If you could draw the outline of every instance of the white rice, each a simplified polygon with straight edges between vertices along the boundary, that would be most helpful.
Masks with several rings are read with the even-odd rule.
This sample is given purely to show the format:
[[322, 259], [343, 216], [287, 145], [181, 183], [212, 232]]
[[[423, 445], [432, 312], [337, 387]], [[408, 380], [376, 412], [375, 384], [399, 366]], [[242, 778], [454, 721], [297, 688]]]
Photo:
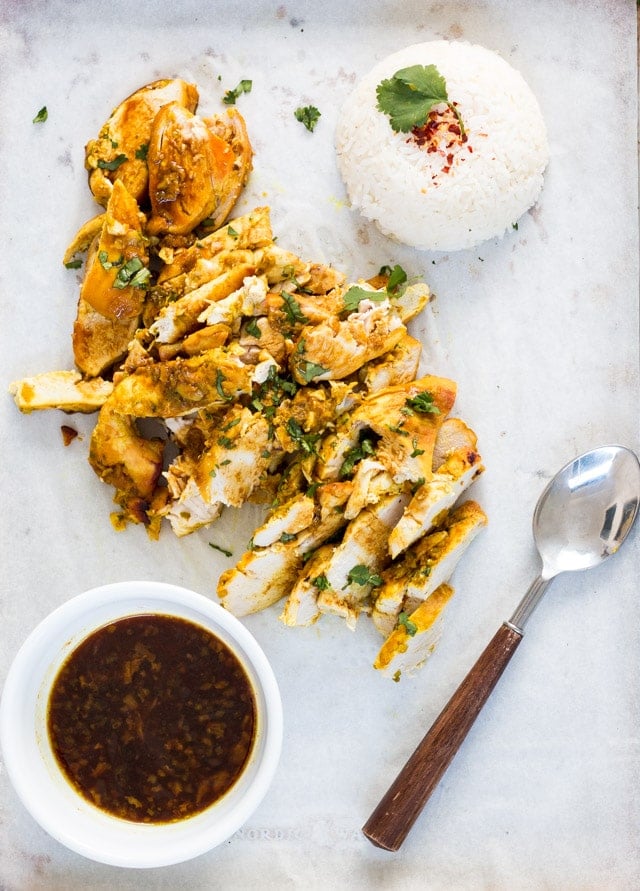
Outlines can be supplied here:
[[[408, 245], [427, 250], [455, 250], [469, 248], [491, 238], [505, 234], [537, 200], [543, 184], [543, 173], [549, 157], [546, 129], [538, 103], [521, 75], [497, 54], [482, 47], [462, 42], [434, 41], [408, 47], [382, 60], [361, 82], [345, 102], [339, 116], [336, 134], [338, 164], [351, 204], [389, 236]], [[441, 152], [429, 152], [417, 145], [409, 133], [394, 133], [388, 116], [377, 109], [376, 87], [383, 79], [392, 77], [399, 69], [418, 64], [434, 65], [445, 79], [449, 102], [455, 102], [466, 130], [467, 142], [454, 147], [453, 160]]]

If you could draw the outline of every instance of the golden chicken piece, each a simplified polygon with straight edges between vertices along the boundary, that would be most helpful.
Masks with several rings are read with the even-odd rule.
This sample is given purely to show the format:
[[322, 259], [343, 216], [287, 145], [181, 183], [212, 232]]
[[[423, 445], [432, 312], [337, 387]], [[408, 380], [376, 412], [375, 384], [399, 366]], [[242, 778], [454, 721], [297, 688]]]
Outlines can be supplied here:
[[8, 387], [19, 409], [24, 413], [40, 410], [54, 408], [67, 412], [91, 413], [97, 411], [105, 402], [113, 390], [113, 383], [98, 378], [87, 381], [76, 371], [55, 371], [43, 373], [14, 382]]
[[97, 139], [89, 141], [85, 150], [85, 166], [89, 173], [89, 186], [97, 202], [103, 206], [107, 204], [114, 181], [121, 181], [133, 197], [140, 203], [147, 194], [148, 176], [146, 157], [151, 135], [151, 126], [159, 110], [168, 103], [175, 101], [192, 113], [196, 110], [199, 98], [196, 86], [177, 78], [158, 80], [140, 88], [118, 105], [101, 129]]
[[410, 612], [433, 593], [442, 583], [448, 581], [463, 553], [488, 521], [483, 509], [475, 501], [467, 501], [451, 510], [438, 527], [411, 546], [382, 573], [383, 584], [374, 592], [376, 596], [372, 616], [375, 625], [386, 638], [395, 626], [399, 613], [403, 610]]
[[317, 506], [312, 522], [292, 539], [278, 540], [263, 548], [257, 547], [246, 552], [235, 567], [222, 573], [219, 579], [217, 593], [223, 606], [238, 617], [259, 611], [275, 603], [289, 593], [297, 578], [305, 557], [333, 536], [346, 524], [340, 508], [347, 500], [351, 491], [351, 483], [336, 483], [320, 487], [315, 494]]
[[410, 676], [425, 663], [437, 646], [443, 630], [445, 609], [454, 594], [454, 589], [444, 582], [410, 614], [401, 614], [401, 619], [382, 646], [377, 656], [373, 667], [395, 681], [399, 681], [402, 675]]
[[389, 535], [389, 550], [393, 559], [437, 524], [453, 506], [462, 493], [484, 470], [481, 458], [476, 449], [477, 441], [475, 433], [456, 417], [445, 420], [439, 432], [434, 449], [434, 467], [436, 449], [440, 450], [443, 443], [456, 442], [455, 446], [447, 451], [444, 461], [436, 463], [438, 467], [431, 480], [427, 481], [417, 489], [400, 520]]
[[89, 460], [97, 475], [117, 489], [116, 500], [125, 507], [141, 499], [148, 502], [153, 495], [161, 469], [164, 443], [144, 438], [135, 425], [135, 418], [174, 418], [206, 408], [223, 406], [237, 399], [240, 394], [250, 392], [251, 382], [249, 371], [232, 352], [213, 348], [200, 356], [140, 366], [117, 382], [111, 395], [101, 409], [91, 438]]
[[90, 441], [89, 462], [97, 475], [105, 482], [115, 487], [117, 501], [124, 507], [140, 501], [149, 502], [153, 495], [162, 467], [164, 444], [160, 439], [149, 440], [142, 437], [136, 428], [134, 418], [118, 411], [116, 404], [109, 399], [102, 407]]
[[99, 236], [92, 244], [87, 259], [86, 273], [81, 287], [80, 298], [104, 317], [115, 320], [137, 319], [141, 312], [149, 279], [147, 241], [143, 231], [145, 217], [139, 210], [136, 200], [119, 179], [115, 181], [110, 195]]
[[391, 306], [389, 300], [378, 303], [369, 303], [364, 301], [360, 311], [350, 313], [344, 321], [334, 315], [318, 325], [302, 327], [290, 360], [290, 366], [294, 379], [300, 384], [326, 380], [340, 380], [354, 373], [366, 363], [393, 349], [407, 332], [401, 319]]
[[229, 214], [245, 183], [251, 170], [252, 152], [242, 117], [233, 109], [228, 111], [225, 119], [219, 116], [205, 120], [193, 114], [178, 102], [170, 102], [157, 113], [152, 126], [147, 159], [149, 175], [149, 194], [152, 212], [148, 225], [148, 233], [182, 235], [190, 232], [206, 219], [215, 227], [221, 225]]
[[270, 209], [266, 205], [255, 209], [249, 213], [233, 219], [225, 226], [197, 240], [194, 244], [184, 248], [176, 249], [160, 248], [160, 255], [166, 265], [159, 273], [157, 281], [159, 285], [168, 284], [171, 289], [179, 294], [197, 287], [214, 277], [209, 271], [211, 263], [220, 253], [245, 250], [256, 250], [272, 243], [273, 237], [270, 220]]
[[179, 417], [205, 408], [218, 407], [233, 403], [240, 395], [251, 393], [251, 368], [243, 364], [233, 350], [214, 348], [198, 356], [139, 366], [134, 372], [118, 381], [110, 399], [111, 406], [122, 414], [140, 418], [170, 418]]
[[119, 320], [107, 318], [95, 310], [84, 300], [80, 298], [73, 327], [72, 343], [75, 365], [88, 377], [96, 377], [101, 375], [126, 356], [130, 344], [135, 335], [139, 322], [137, 317]]
[[391, 491], [376, 504], [362, 510], [346, 527], [342, 541], [332, 551], [321, 570], [322, 586], [316, 581], [318, 589], [317, 606], [322, 613], [330, 613], [344, 618], [348, 626], [353, 629], [373, 586], [381, 583], [377, 575], [390, 561], [387, 544], [389, 533], [401, 515], [408, 500], [408, 494]]

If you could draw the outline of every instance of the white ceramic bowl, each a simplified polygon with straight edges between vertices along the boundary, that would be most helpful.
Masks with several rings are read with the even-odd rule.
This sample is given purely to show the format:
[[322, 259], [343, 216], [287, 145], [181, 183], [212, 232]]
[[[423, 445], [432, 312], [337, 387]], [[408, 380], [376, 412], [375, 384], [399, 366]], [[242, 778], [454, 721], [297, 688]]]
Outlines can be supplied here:
[[[23, 644], [8, 673], [0, 705], [0, 739], [7, 772], [21, 800], [39, 824], [52, 836], [73, 851], [99, 862], [125, 867], [155, 867], [181, 862], [208, 851], [231, 836], [249, 817], [262, 800], [274, 776], [282, 745], [282, 707], [277, 683], [265, 655], [248, 630], [226, 610], [201, 595], [177, 586], [136, 580], [94, 588], [66, 602], [41, 622]], [[96, 808], [75, 792], [58, 767], [48, 741], [46, 718], [49, 690], [64, 660], [79, 643], [96, 629], [116, 619], [143, 613], [159, 613], [191, 620], [210, 630], [230, 647], [246, 670], [254, 690], [257, 708], [257, 732], [252, 752], [240, 778], [218, 802], [191, 818], [169, 824], [139, 824], [119, 819]]]

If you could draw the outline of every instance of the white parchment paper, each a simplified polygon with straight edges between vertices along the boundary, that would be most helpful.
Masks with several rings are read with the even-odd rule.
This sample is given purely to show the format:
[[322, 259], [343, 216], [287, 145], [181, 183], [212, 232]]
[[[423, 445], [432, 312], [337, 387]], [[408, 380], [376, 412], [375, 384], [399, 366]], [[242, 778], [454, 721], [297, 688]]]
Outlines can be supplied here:
[[[440, 647], [421, 675], [397, 685], [378, 677], [371, 667], [380, 639], [366, 620], [353, 633], [331, 618], [305, 630], [286, 629], [274, 609], [245, 619], [275, 667], [285, 711], [285, 747], [274, 785], [249, 823], [223, 846], [187, 864], [140, 873], [97, 865], [62, 848], [33, 823], [0, 770], [0, 887], [8, 889], [272, 889], [295, 888], [491, 889], [495, 891], [630, 889], [640, 884], [640, 774], [638, 534], [605, 567], [555, 580], [501, 683], [401, 851], [393, 855], [371, 847], [359, 828], [501, 621], [509, 616], [538, 568], [530, 528], [533, 505], [549, 477], [575, 454], [611, 441], [638, 448], [638, 289], [636, 4], [626, 0], [584, 4], [576, 0], [412, 2], [200, 3], [0, 1], [0, 262], [1, 566], [2, 678], [24, 637], [54, 607], [88, 587], [133, 577], [179, 583], [214, 598], [217, 575], [232, 562], [208, 545], [221, 544], [240, 556], [260, 511], [228, 512], [216, 526], [179, 541], [168, 530], [153, 543], [139, 527], [117, 534], [109, 524], [112, 492], [96, 479], [86, 460], [92, 420], [51, 413], [21, 416], [6, 391], [10, 381], [36, 372], [72, 367], [71, 332], [78, 287], [77, 274], [61, 267], [62, 252], [78, 226], [98, 211], [86, 186], [82, 149], [121, 98], [157, 77], [179, 75], [198, 82], [203, 112], [219, 110], [223, 93], [244, 77], [253, 80], [253, 91], [238, 100], [255, 148], [255, 170], [238, 210], [268, 203], [280, 245], [364, 277], [393, 262], [428, 281], [436, 297], [411, 330], [424, 341], [424, 368], [458, 381], [456, 412], [476, 430], [487, 471], [472, 491], [490, 516], [490, 526], [473, 545], [453, 577], [456, 590]], [[552, 156], [540, 202], [506, 237], [461, 253], [420, 253], [391, 243], [349, 209], [334, 163], [333, 130], [339, 105], [358, 79], [381, 57], [410, 43], [443, 37], [477, 42], [499, 52], [519, 69], [537, 96], [548, 126]], [[315, 104], [323, 114], [313, 135], [292, 114], [302, 104]], [[65, 449], [59, 430], [69, 422], [82, 434]], [[50, 111], [46, 124], [31, 124], [43, 104]]]

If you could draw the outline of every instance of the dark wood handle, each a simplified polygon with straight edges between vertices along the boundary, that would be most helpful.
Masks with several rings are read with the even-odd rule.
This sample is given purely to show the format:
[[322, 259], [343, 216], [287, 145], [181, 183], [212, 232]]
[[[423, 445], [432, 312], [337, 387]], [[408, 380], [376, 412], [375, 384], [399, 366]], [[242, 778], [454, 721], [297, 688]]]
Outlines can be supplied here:
[[522, 638], [522, 634], [504, 623], [498, 630], [423, 739], [417, 747], [363, 827], [364, 834], [373, 844], [390, 851], [398, 850], [460, 747], [511, 658]]

